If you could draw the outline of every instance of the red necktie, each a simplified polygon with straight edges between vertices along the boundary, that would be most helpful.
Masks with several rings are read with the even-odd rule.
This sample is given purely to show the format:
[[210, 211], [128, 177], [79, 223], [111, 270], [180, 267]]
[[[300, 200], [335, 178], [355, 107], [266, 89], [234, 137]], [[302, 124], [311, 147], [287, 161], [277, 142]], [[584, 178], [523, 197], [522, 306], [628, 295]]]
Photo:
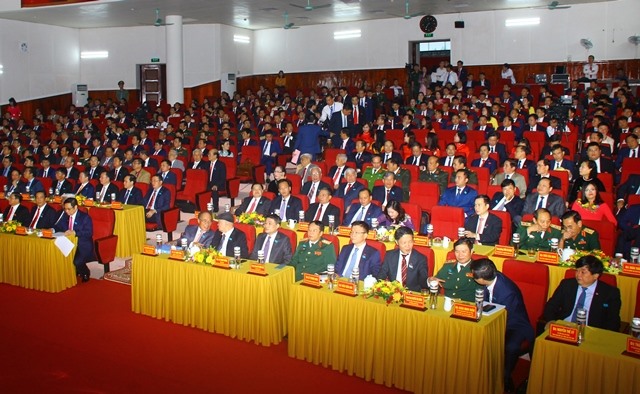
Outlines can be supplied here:
[[257, 200], [255, 199], [253, 199], [252, 203], [248, 210], [246, 211], [249, 213], [253, 212], [255, 209], [257, 204]]
[[7, 220], [12, 220], [12, 218], [14, 211], [14, 207], [12, 206], [9, 211], [9, 216], [8, 214]]
[[211, 181], [213, 177], [213, 175], [215, 164], [212, 163], [210, 171], [210, 177], [209, 181]]
[[336, 184], [337, 184], [340, 177], [341, 172], [340, 168], [337, 168], [333, 178], [333, 183]]
[[351, 189], [353, 185], [354, 184], [348, 184], [345, 191], [345, 195], [347, 195]]
[[39, 219], [40, 213], [41, 208], [37, 208], [36, 214], [29, 227], [34, 229]]
[[357, 107], [354, 112], [354, 124], [358, 124], [358, 112]]
[[483, 167], [485, 162], [485, 159], [482, 159], [480, 163], [480, 167]]
[[68, 227], [69, 231], [73, 231], [73, 218], [71, 215], [69, 218], [69, 223]]
[[319, 204], [318, 209], [314, 218], [314, 221], [316, 221], [320, 220], [323, 208], [322, 204]]
[[[485, 219], [481, 217], [480, 217], [478, 221], [478, 227], [476, 232], [479, 236], [480, 235], [483, 233], [484, 227], [484, 223]], [[476, 240], [477, 242], [477, 239]]]
[[385, 204], [386, 206], [389, 202], [390, 189], [387, 189], [386, 194], [385, 200]]
[[155, 189], [152, 194], [151, 198], [146, 208], [151, 210], [154, 205], [156, 194], [157, 191]]
[[402, 272], [402, 284], [405, 285], [406, 285], [407, 279], [407, 269], [408, 269], [407, 265], [407, 261], [406, 259], [407, 255], [405, 254], [401, 254], [402, 256], [402, 268], [401, 266]]

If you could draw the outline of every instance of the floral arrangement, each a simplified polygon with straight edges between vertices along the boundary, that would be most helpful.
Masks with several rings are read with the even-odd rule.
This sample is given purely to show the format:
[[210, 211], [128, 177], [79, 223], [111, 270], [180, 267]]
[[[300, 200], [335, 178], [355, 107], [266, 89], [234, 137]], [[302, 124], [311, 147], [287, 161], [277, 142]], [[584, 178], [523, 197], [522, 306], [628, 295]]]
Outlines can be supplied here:
[[385, 300], [388, 305], [392, 303], [402, 303], [404, 299], [404, 294], [407, 290], [400, 282], [396, 281], [379, 281], [374, 284], [370, 289], [363, 294], [364, 297], [369, 298], [373, 298], [377, 299], [381, 298]]
[[76, 202], [77, 200], [78, 205], [83, 206], [87, 198], [84, 196], [79, 194], [75, 196]]
[[17, 227], [21, 226], [21, 223], [17, 221], [13, 220], [5, 222], [0, 226], [0, 233], [15, 233]]
[[384, 242], [393, 241], [396, 229], [396, 228], [392, 226], [388, 228], [384, 227], [378, 227], [376, 230], [376, 239], [379, 241]]
[[612, 264], [611, 258], [605, 254], [602, 250], [594, 250], [590, 251], [578, 250], [565, 262], [561, 262], [560, 265], [566, 267], [575, 267], [577, 260], [584, 256], [591, 255], [599, 259], [603, 263], [604, 267], [604, 271], [613, 274], [617, 274], [620, 272], [620, 268], [614, 263]]
[[577, 201], [580, 206], [584, 209], [589, 211], [594, 212], [598, 209], [599, 206], [597, 204], [593, 204], [591, 203], [587, 200], [584, 202], [583, 203], [581, 199], [578, 199]]
[[219, 251], [214, 248], [208, 248], [206, 249], [202, 249], [197, 252], [192, 256], [192, 260], [197, 263], [201, 264], [212, 265], [216, 258], [223, 256]]
[[244, 213], [240, 214], [238, 218], [237, 219], [239, 223], [248, 224], [256, 226], [263, 225], [265, 221], [265, 217], [262, 215], [255, 212], [248, 213], [244, 212]]

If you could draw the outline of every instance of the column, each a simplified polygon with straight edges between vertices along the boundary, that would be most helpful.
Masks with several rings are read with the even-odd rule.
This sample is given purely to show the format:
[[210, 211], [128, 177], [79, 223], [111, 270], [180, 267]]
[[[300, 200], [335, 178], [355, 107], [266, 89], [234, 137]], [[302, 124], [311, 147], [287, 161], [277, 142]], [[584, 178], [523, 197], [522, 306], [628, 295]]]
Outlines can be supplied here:
[[167, 81], [167, 101], [171, 106], [176, 102], [184, 103], [184, 88], [183, 65], [183, 39], [182, 16], [178, 15], [167, 15], [165, 19], [167, 24], [166, 29], [167, 63], [166, 77]]

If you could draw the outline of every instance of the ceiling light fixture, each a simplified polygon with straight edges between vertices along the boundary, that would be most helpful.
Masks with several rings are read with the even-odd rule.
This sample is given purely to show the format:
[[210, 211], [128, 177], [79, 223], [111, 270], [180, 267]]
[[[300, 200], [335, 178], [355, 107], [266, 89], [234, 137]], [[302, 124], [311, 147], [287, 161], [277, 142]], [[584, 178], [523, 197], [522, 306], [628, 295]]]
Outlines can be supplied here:
[[250, 37], [241, 35], [234, 35], [233, 38], [234, 42], [245, 43], [247, 44], [250, 43]]
[[109, 53], [107, 52], [109, 51], [81, 51], [80, 56], [83, 59], [89, 59], [104, 58], [108, 58]]
[[360, 38], [361, 36], [361, 31], [362, 30], [358, 29], [356, 30], [352, 30], [344, 31], [334, 32], [334, 40], [346, 39], [355, 38]]
[[539, 25], [540, 23], [540, 18], [538, 17], [534, 17], [532, 18], [510, 19], [506, 19], [505, 22], [505, 27], [511, 27], [528, 26]]

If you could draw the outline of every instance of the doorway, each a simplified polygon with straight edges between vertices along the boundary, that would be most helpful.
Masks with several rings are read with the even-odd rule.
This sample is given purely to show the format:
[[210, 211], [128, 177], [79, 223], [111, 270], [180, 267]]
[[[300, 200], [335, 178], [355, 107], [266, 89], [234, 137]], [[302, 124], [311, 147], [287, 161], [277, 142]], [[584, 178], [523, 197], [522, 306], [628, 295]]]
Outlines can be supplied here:
[[141, 103], [150, 102], [160, 103], [164, 99], [166, 99], [166, 64], [142, 64], [138, 65], [139, 69], [138, 76], [139, 80], [140, 92], [141, 92], [140, 97]]
[[434, 40], [432, 41], [413, 41], [409, 42], [409, 63], [414, 64], [419, 64], [421, 68], [426, 66], [428, 75], [436, 69], [441, 61], [445, 61], [446, 63], [450, 63], [451, 57], [451, 40]]

